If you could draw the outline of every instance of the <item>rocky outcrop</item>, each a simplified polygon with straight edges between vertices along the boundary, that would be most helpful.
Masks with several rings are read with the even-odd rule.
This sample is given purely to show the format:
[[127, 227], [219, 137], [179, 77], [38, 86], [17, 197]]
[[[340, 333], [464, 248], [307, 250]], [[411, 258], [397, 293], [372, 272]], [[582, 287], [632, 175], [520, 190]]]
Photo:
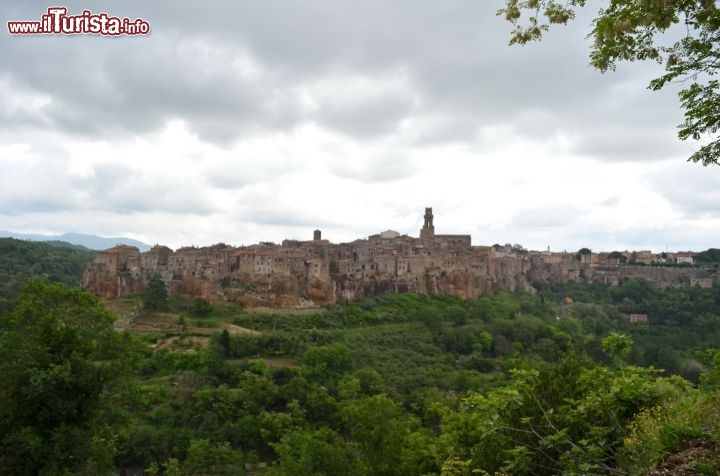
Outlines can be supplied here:
[[182, 248], [176, 251], [158, 245], [143, 254], [135, 247], [121, 245], [99, 253], [84, 272], [82, 287], [105, 298], [116, 298], [141, 292], [151, 277], [157, 275], [164, 281], [170, 293], [181, 294], [212, 301], [225, 300], [251, 307], [292, 307], [346, 302], [383, 293], [413, 292], [440, 295], [452, 295], [468, 299], [499, 290], [532, 290], [548, 284], [571, 282], [597, 282], [616, 285], [625, 279], [639, 277], [663, 286], [712, 285], [717, 270], [691, 267], [632, 266], [599, 264], [592, 255], [582, 256], [565, 253], [532, 252], [508, 247], [470, 246], [469, 239], [452, 235], [438, 235], [420, 238], [385, 233], [350, 243], [332, 244], [325, 240], [286, 241], [279, 245], [265, 243], [247, 247], [234, 247], [223, 244], [202, 248]]

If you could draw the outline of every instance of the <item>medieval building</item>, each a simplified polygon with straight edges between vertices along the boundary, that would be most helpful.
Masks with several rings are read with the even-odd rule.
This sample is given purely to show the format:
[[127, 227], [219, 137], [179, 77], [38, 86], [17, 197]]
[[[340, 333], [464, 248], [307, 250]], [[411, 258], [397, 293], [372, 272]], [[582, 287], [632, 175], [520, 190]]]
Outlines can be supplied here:
[[589, 281], [615, 284], [627, 277], [643, 277], [664, 286], [699, 284], [705, 286], [713, 280], [712, 270], [692, 268], [660, 268], [649, 266], [619, 266], [604, 254], [583, 255], [580, 261], [575, 253], [535, 252], [508, 246], [472, 246], [470, 235], [435, 234], [432, 208], [426, 208], [420, 236], [416, 238], [390, 230], [348, 243], [334, 244], [323, 238], [320, 230], [314, 230], [312, 241], [285, 240], [279, 245], [268, 243], [237, 247], [221, 244], [201, 248], [187, 247], [174, 251], [158, 244], [144, 254], [134, 247], [122, 245], [100, 252], [85, 270], [82, 283], [84, 288], [106, 298], [115, 298], [142, 292], [150, 277], [157, 275], [164, 281], [169, 291], [210, 300], [227, 300], [250, 306], [285, 307], [343, 302], [381, 293], [406, 291], [473, 298], [485, 293], [501, 290], [533, 290], [533, 282], [556, 283], [572, 281]]

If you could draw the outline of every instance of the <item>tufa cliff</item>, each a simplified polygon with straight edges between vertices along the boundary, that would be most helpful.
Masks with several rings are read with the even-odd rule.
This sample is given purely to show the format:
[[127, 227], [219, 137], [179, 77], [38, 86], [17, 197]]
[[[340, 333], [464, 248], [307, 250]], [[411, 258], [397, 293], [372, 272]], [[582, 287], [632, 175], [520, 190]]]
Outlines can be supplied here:
[[226, 300], [252, 307], [290, 307], [345, 302], [386, 292], [412, 292], [473, 298], [486, 293], [501, 290], [533, 290], [538, 283], [556, 283], [580, 281], [614, 284], [628, 277], [641, 277], [663, 286], [699, 285], [712, 286], [714, 270], [689, 267], [661, 267], [639, 261], [636, 252], [630, 260], [644, 265], [621, 265], [618, 254], [559, 253], [527, 251], [517, 246], [472, 246], [470, 235], [435, 235], [431, 208], [426, 208], [424, 225], [418, 238], [388, 231], [349, 243], [334, 244], [322, 239], [320, 231], [316, 230], [312, 241], [284, 240], [281, 245], [266, 243], [243, 247], [235, 247], [221, 244], [200, 248], [191, 247], [174, 250], [159, 245], [142, 254], [133, 246], [120, 245], [99, 253], [84, 271], [82, 287], [105, 298], [116, 298], [141, 292], [152, 275], [160, 275], [170, 293], [183, 294], [212, 301]]

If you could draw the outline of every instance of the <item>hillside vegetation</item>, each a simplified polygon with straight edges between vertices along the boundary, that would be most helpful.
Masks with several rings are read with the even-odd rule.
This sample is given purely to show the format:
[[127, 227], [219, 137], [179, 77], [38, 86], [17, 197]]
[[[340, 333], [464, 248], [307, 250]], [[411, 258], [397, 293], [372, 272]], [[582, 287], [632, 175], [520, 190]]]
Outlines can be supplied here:
[[[235, 305], [168, 296], [161, 289], [105, 304], [91, 295], [43, 280], [30, 280], [15, 302], [0, 314], [0, 376], [0, 474], [107, 474], [111, 469], [140, 468], [157, 475], [233, 475], [246, 473], [276, 475], [391, 475], [718, 474], [720, 470], [720, 354], [714, 348], [720, 340], [720, 287], [658, 289], [641, 280], [629, 280], [616, 287], [578, 284], [544, 288], [539, 294], [500, 293], [473, 300], [398, 293], [301, 313], [249, 312]], [[630, 323], [628, 314], [647, 314], [648, 323]]]
[[[109, 303], [132, 327], [143, 325], [143, 333], [112, 331], [113, 318], [95, 297], [43, 281], [31, 281], [15, 305], [0, 318], [0, 369], [7, 382], [0, 390], [0, 474], [101, 474], [113, 468], [145, 468], [151, 474], [180, 475], [210, 474], [329, 475], [462, 475], [641, 474], [673, 467], [674, 474], [716, 474], [718, 470], [720, 355], [712, 348], [718, 341], [720, 314], [717, 288], [658, 289], [641, 281], [627, 281], [616, 287], [575, 285], [544, 289], [541, 294], [501, 293], [473, 300], [406, 294], [386, 295], [303, 314], [250, 313], [231, 305], [172, 298], [146, 310], [141, 296]], [[627, 321], [627, 312], [647, 312], [650, 323], [637, 324]]]
[[2, 299], [11, 300], [16, 297], [22, 284], [30, 277], [44, 277], [52, 281], [59, 282], [69, 287], [79, 287], [82, 273], [86, 265], [93, 259], [95, 252], [83, 247], [59, 241], [47, 242], [31, 242], [8, 238], [0, 238], [0, 306], [2, 306]]

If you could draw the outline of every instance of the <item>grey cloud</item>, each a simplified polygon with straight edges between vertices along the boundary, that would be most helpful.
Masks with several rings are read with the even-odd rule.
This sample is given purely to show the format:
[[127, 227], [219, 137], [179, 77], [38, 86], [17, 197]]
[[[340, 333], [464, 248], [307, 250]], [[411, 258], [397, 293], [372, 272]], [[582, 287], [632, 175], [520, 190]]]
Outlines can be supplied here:
[[616, 196], [617, 197], [612, 197], [607, 199], [603, 201], [598, 204], [599, 206], [608, 207], [613, 207], [617, 206], [620, 202], [620, 198]]
[[510, 227], [551, 228], [568, 227], [577, 221], [583, 211], [573, 206], [569, 205], [561, 207], [537, 208], [524, 210], [516, 214], [512, 219], [510, 223]]
[[[314, 2], [229, 2], [218, 0], [200, 3], [181, 0], [168, 5], [134, 0], [121, 3], [99, 2], [92, 8], [152, 22], [151, 36], [131, 38], [67, 37], [10, 38], [0, 54], [2, 69], [24, 87], [54, 98], [48, 112], [56, 128], [92, 136], [111, 137], [118, 134], [145, 134], [172, 118], [184, 119], [202, 139], [225, 145], [245, 136], [266, 131], [288, 130], [312, 120], [360, 141], [397, 132], [402, 119], [441, 116], [458, 119], [457, 128], [446, 122], [429, 123], [420, 136], [410, 130], [408, 139], [418, 144], [448, 141], [474, 143], [479, 127], [514, 124], [518, 136], [537, 137], [564, 129], [581, 139], [577, 150], [602, 160], [626, 160], [627, 156], [655, 161], [668, 156], [669, 141], [659, 142], [643, 132], [646, 127], [673, 127], [677, 120], [677, 101], [672, 94], [651, 94], [638, 101], [634, 91], [658, 71], [652, 66], [622, 67], [616, 72], [604, 76], [586, 66], [588, 42], [584, 38], [591, 18], [584, 13], [569, 27], [550, 32], [542, 44], [508, 48], [509, 25], [493, 13], [504, 2], [447, 2], [322, 0]], [[407, 74], [410, 92], [381, 91], [357, 105], [340, 101], [323, 104], [314, 113], [304, 109], [296, 89], [331, 74], [383, 79], [398, 68]], [[264, 71], [257, 77], [242, 75], [228, 65], [238, 55], [250, 55]], [[0, 8], [0, 12], [9, 19], [36, 18], [43, 12], [31, 5], [15, 3]], [[529, 111], [549, 112], [556, 120], [551, 124], [523, 122]], [[616, 128], [626, 131], [626, 138], [610, 143], [603, 138]], [[88, 7], [78, 0], [66, 5], [74, 12]], [[631, 93], [618, 95], [617, 84], [628, 82]], [[192, 49], [193, 44], [205, 45], [207, 53]], [[619, 96], [626, 104], [611, 104]]]
[[658, 161], [670, 158], [682, 158], [686, 153], [686, 149], [678, 140], [673, 130], [646, 127], [642, 126], [631, 127], [626, 125], [616, 124], [618, 125], [608, 125], [599, 130], [581, 131], [573, 148], [578, 153], [594, 159], [613, 161]]
[[299, 164], [295, 161], [280, 162], [269, 157], [257, 156], [233, 158], [217, 162], [207, 166], [202, 174], [204, 180], [213, 187], [220, 189], [235, 190], [269, 181], [297, 171]]
[[4, 215], [13, 216], [44, 212], [57, 212], [76, 209], [78, 208], [78, 201], [69, 195], [60, 193], [45, 193], [41, 194], [28, 194], [24, 196], [12, 196], [2, 197], [0, 205], [0, 215]]
[[82, 205], [81, 198], [66, 179], [67, 161], [59, 157], [56, 161], [45, 164], [41, 164], [32, 158], [28, 158], [26, 163], [15, 167], [6, 166], [0, 158], [0, 213], [6, 215], [21, 215], [27, 213], [35, 213], [45, 211], [57, 211], [77, 209]]
[[221, 189], [236, 190], [247, 186], [257, 182], [258, 176], [251, 171], [246, 171], [239, 168], [217, 167], [206, 172], [204, 179], [213, 187]]
[[711, 168], [706, 168], [688, 163], [678, 163], [659, 172], [654, 173], [648, 177], [647, 181], [654, 191], [661, 195], [679, 211], [689, 218], [696, 218], [707, 217], [720, 218], [720, 211], [717, 206], [720, 202], [720, 176]]
[[247, 222], [263, 225], [271, 225], [314, 228], [322, 226], [325, 227], [336, 225], [331, 221], [320, 216], [316, 216], [308, 212], [292, 208], [259, 206], [245, 208], [237, 214], [238, 218]]
[[119, 165], [102, 164], [94, 166], [94, 172], [93, 176], [85, 179], [83, 185], [91, 188], [97, 193], [110, 193], [131, 177], [136, 174], [132, 169]]
[[[204, 57], [203, 53], [214, 45], [198, 46], [184, 40], [164, 37], [152, 39], [154, 48], [148, 48], [138, 42], [122, 47], [118, 45], [107, 52], [99, 74], [105, 84], [100, 91], [92, 92], [93, 87], [89, 84], [84, 99], [75, 97], [57, 88], [53, 94], [59, 99], [50, 112], [59, 127], [95, 135], [106, 133], [128, 132], [141, 134], [160, 128], [168, 119], [181, 118], [187, 122], [191, 130], [206, 140], [223, 144], [283, 121], [284, 109], [274, 110], [264, 102], [272, 97], [270, 85], [261, 83], [262, 79], [242, 77], [242, 73], [226, 67], [233, 58], [233, 51], [227, 51], [214, 57]], [[291, 95], [285, 106], [290, 116], [297, 115]], [[84, 79], [85, 83], [93, 83], [93, 79]]]
[[[0, 73], [9, 77], [21, 90], [50, 97], [52, 102], [43, 110], [55, 128], [87, 136], [109, 138], [121, 134], [144, 134], [162, 127], [167, 120], [177, 118], [186, 120], [192, 130], [207, 140], [224, 143], [265, 128], [291, 127], [299, 117], [300, 110], [294, 96], [286, 93], [278, 94], [283, 88], [261, 76], [255, 77], [242, 70], [241, 57], [246, 54], [242, 47], [215, 43], [202, 38], [166, 32], [146, 37], [115, 38], [81, 37], [11, 37], [7, 46], [0, 55], [3, 60]], [[19, 117], [29, 122], [32, 118]]]
[[75, 176], [68, 173], [68, 160], [58, 157], [53, 161], [40, 164], [29, 164], [0, 176], [0, 213], [7, 215], [19, 215], [29, 213], [81, 211], [97, 211], [127, 214], [139, 212], [162, 212], [180, 214], [207, 214], [215, 211], [215, 207], [211, 205], [200, 189], [196, 189], [192, 183], [174, 183], [167, 180], [143, 178], [136, 172], [121, 166], [97, 166], [93, 176]]
[[438, 144], [463, 143], [477, 136], [478, 130], [483, 124], [482, 119], [471, 115], [451, 114], [438, 115], [427, 114], [425, 115], [416, 115], [413, 119], [413, 123], [410, 127], [408, 142], [417, 147], [430, 146]]
[[400, 121], [411, 114], [413, 107], [412, 98], [391, 91], [381, 92], [377, 94], [357, 100], [348, 97], [346, 101], [336, 101], [322, 104], [315, 115], [320, 123], [332, 129], [338, 130], [359, 139], [392, 133], [396, 131]]
[[185, 180], [172, 180], [161, 178], [153, 179], [143, 176], [136, 171], [119, 166], [98, 166], [94, 177], [85, 179], [81, 189], [86, 193], [88, 200], [85, 209], [119, 213], [158, 212], [201, 215], [211, 213], [216, 210], [203, 193], [198, 183], [189, 182]]
[[412, 176], [415, 172], [415, 166], [412, 161], [403, 155], [394, 155], [382, 154], [365, 160], [354, 158], [345, 158], [339, 157], [329, 164], [329, 168], [332, 173], [337, 176], [348, 179], [371, 183], [376, 182], [386, 182], [404, 179]]

